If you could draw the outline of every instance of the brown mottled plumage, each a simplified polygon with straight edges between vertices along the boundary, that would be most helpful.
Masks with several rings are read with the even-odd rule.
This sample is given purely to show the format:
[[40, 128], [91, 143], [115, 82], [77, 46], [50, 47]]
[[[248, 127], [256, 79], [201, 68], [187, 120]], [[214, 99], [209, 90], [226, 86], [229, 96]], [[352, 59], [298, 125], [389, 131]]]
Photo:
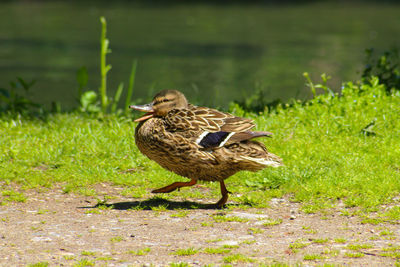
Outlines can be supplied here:
[[135, 140], [138, 147], [141, 152], [164, 168], [177, 174], [191, 179], [191, 182], [177, 182], [165, 187], [151, 191], [155, 193], [167, 193], [184, 186], [190, 186], [196, 184], [197, 180], [214, 181], [220, 181], [222, 197], [217, 203], [217, 207], [222, 207], [228, 199], [228, 192], [223, 181], [240, 170], [257, 171], [269, 166], [277, 167], [281, 165], [281, 159], [268, 151], [262, 143], [250, 139], [257, 137], [272, 135], [268, 132], [259, 132], [249, 131], [255, 126], [252, 120], [238, 117], [231, 114], [204, 107], [199, 107], [189, 104], [183, 94], [175, 90], [165, 90], [158, 93], [150, 104], [139, 106], [131, 106], [131, 108], [147, 112], [144, 116], [136, 120], [140, 122], [135, 131]]

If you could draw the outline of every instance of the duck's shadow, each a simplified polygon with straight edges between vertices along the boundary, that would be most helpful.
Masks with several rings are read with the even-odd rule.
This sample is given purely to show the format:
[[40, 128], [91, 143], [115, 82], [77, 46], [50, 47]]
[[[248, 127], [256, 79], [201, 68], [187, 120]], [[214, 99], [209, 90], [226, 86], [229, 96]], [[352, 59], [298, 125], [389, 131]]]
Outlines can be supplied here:
[[[141, 201], [130, 201], [124, 202], [108, 203], [104, 201], [99, 201], [95, 206], [78, 207], [84, 209], [97, 208], [101, 208], [103, 207], [118, 210], [169, 210], [192, 209], [218, 209], [217, 204], [206, 204], [189, 201], [177, 201], [169, 200], [162, 198], [155, 197], [147, 200]], [[229, 204], [229, 206], [235, 206], [235, 204]]]

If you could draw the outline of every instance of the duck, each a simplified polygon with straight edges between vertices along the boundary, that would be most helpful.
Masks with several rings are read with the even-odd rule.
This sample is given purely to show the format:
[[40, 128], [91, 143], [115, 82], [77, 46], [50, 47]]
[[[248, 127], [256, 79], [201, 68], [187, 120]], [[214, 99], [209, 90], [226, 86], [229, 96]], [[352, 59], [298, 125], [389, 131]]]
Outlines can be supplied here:
[[175, 182], [169, 185], [152, 191], [152, 193], [168, 193], [183, 187], [193, 186], [199, 181], [215, 181], [220, 183], [221, 199], [215, 204], [217, 208], [225, 207], [229, 193], [223, 181], [241, 170], [254, 172], [259, 171], [267, 167], [278, 167], [283, 165], [280, 157], [268, 151], [264, 144], [252, 139], [260, 137], [271, 137], [272, 133], [264, 131], [251, 131], [255, 126], [254, 122], [250, 119], [240, 117], [211, 108], [195, 106], [189, 103], [183, 93], [177, 90], [162, 90], [154, 96], [152, 102], [144, 105], [131, 105], [129, 108], [147, 113], [134, 121], [139, 122], [135, 129], [135, 142], [140, 152], [152, 160], [158, 163], [161, 167], [178, 175], [191, 180], [187, 182]]

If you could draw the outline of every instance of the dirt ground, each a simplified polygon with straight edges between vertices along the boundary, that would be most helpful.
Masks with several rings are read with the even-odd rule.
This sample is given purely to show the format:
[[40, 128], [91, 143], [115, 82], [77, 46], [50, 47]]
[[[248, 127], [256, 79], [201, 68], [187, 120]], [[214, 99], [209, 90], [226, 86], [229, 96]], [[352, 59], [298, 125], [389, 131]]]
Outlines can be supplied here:
[[179, 266], [200, 266], [209, 265], [220, 266], [226, 264], [241, 266], [256, 266], [262, 264], [284, 263], [289, 265], [302, 264], [308, 266], [328, 263], [350, 266], [390, 266], [395, 264], [398, 256], [400, 229], [398, 225], [386, 223], [376, 225], [362, 224], [359, 217], [343, 216], [338, 212], [333, 212], [327, 215], [305, 214], [299, 211], [299, 205], [284, 199], [272, 199], [269, 208], [261, 209], [237, 209], [232, 202], [229, 209], [217, 210], [202, 199], [169, 201], [164, 199], [138, 200], [121, 197], [117, 189], [110, 187], [107, 195], [114, 195], [104, 206], [96, 207], [98, 200], [94, 197], [85, 197], [72, 194], [63, 194], [60, 189], [41, 193], [35, 192], [27, 193], [28, 197], [25, 203], [10, 202], [0, 207], [0, 266], [21, 266], [46, 262], [51, 266], [165, 266], [181, 263], [188, 263]]

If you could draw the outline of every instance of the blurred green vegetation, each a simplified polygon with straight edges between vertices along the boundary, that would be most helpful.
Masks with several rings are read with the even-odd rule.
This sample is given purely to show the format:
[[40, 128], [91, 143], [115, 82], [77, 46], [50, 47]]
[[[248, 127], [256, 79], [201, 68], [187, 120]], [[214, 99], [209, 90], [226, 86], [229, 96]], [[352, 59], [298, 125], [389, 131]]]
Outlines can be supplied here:
[[[108, 38], [111, 43], [112, 53], [108, 54], [107, 63], [113, 66], [108, 78], [108, 96], [114, 97], [122, 81], [127, 86], [133, 59], [138, 59], [137, 77], [132, 98], [148, 102], [154, 94], [162, 89], [181, 89], [195, 104], [227, 108], [231, 101], [244, 99], [260, 90], [269, 101], [280, 99], [284, 102], [293, 97], [303, 99], [312, 97], [310, 91], [303, 87], [302, 73], [306, 71], [316, 80], [321, 72], [331, 75], [330, 87], [338, 92], [343, 81], [356, 80], [362, 68], [363, 50], [373, 46], [378, 54], [390, 47], [400, 47], [398, 35], [400, 6], [393, 3], [388, 4], [366, 1], [319, 1], [266, 4], [245, 1], [235, 2], [171, 2], [101, 1], [1, 1], [0, 6], [0, 21], [6, 27], [0, 27], [0, 45], [1, 57], [0, 88], [18, 75], [28, 81], [36, 80], [32, 101], [43, 104], [48, 108], [53, 101], [60, 102], [64, 111], [75, 108], [77, 98], [76, 71], [78, 67], [85, 66], [88, 74], [87, 88], [96, 91], [99, 87], [99, 38], [101, 29], [98, 19], [101, 15], [107, 18]], [[125, 88], [120, 98], [125, 99], [127, 92]], [[124, 103], [120, 102], [119, 108], [123, 109]]]

